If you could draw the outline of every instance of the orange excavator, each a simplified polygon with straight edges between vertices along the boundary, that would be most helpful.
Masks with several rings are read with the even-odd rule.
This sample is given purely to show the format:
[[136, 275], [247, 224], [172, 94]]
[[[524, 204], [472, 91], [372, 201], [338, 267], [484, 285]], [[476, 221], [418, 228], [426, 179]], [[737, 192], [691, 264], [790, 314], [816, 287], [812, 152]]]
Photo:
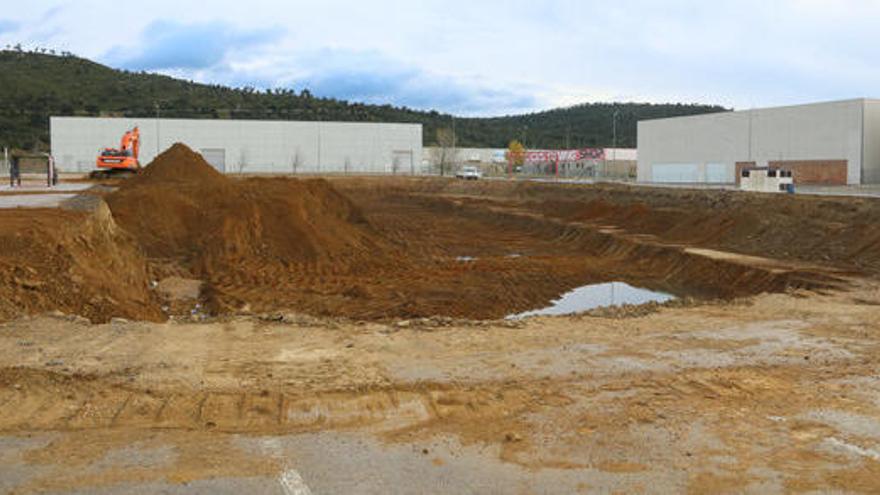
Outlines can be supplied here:
[[139, 156], [140, 136], [138, 127], [134, 127], [122, 136], [120, 148], [104, 148], [97, 158], [96, 163], [98, 170], [93, 171], [90, 175], [91, 178], [100, 179], [121, 176], [126, 176], [136, 174], [140, 169]]

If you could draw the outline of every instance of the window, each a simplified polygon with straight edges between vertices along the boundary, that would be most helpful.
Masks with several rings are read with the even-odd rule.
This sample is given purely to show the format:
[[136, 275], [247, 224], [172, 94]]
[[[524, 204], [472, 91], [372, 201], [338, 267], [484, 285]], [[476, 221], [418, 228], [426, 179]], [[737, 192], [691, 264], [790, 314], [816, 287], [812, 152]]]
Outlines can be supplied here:
[[777, 171], [775, 170], [769, 170], [767, 176], [773, 178], [777, 177]]
[[743, 170], [741, 176], [742, 174], [742, 177], [746, 178], [750, 177], [750, 171], [748, 170]]
[[778, 190], [784, 192], [787, 191], [787, 184], [779, 184], [778, 188], [780, 189]]

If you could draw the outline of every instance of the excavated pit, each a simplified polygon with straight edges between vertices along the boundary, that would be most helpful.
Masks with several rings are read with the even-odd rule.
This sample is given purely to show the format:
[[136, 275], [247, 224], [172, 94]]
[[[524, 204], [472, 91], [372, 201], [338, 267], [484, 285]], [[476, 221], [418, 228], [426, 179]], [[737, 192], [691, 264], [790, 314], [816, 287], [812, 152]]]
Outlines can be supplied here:
[[[564, 293], [589, 284], [619, 282], [680, 297], [703, 299], [730, 298], [795, 289], [821, 290], [844, 287], [847, 277], [877, 273], [880, 231], [864, 219], [879, 216], [875, 203], [854, 199], [826, 199], [601, 186], [571, 186], [507, 182], [464, 183], [441, 179], [350, 178], [300, 180], [287, 178], [232, 178], [219, 174], [196, 153], [177, 144], [158, 157], [140, 176], [122, 183], [117, 190], [94, 201], [90, 211], [33, 210], [0, 213], [4, 297], [0, 312], [3, 318], [52, 310], [80, 314], [100, 322], [115, 317], [156, 320], [180, 314], [289, 311], [314, 315], [374, 319], [444, 316], [474, 319], [496, 319], [545, 307]], [[169, 302], [167, 287], [182, 284], [198, 296]], [[852, 236], [846, 244], [833, 241], [841, 232]]]

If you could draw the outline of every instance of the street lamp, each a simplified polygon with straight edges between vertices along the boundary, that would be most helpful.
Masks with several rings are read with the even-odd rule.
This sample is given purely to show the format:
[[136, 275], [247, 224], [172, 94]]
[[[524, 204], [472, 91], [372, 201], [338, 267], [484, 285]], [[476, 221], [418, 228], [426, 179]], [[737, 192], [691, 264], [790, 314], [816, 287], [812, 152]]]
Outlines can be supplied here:
[[455, 116], [453, 113], [452, 118], [452, 152], [453, 168], [457, 171], [456, 165], [457, 159], [457, 151], [456, 144], [457, 146], [456, 135], [456, 123]]
[[[612, 163], [616, 165], [617, 136], [617, 122], [620, 111], [615, 107], [612, 118], [612, 130], [613, 134], [612, 155]], [[606, 166], [605, 175], [607, 175], [607, 163]]]
[[160, 151], [160, 106], [158, 101], [154, 101], [154, 105], [156, 113], [156, 156], [158, 156]]

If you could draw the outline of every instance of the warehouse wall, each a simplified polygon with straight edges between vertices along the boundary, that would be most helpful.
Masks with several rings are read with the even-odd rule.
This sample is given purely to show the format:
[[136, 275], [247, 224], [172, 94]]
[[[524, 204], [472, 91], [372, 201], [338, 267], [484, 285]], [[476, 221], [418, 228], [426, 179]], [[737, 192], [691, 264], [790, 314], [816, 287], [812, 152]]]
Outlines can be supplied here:
[[880, 184], [880, 100], [866, 100], [864, 109], [865, 115], [864, 133], [863, 172], [863, 182], [867, 184]]
[[712, 114], [688, 117], [643, 121], [638, 123], [638, 180], [642, 182], [713, 182], [734, 183], [736, 162], [754, 162], [761, 167], [776, 161], [799, 162], [822, 160], [831, 163], [846, 160], [846, 182], [857, 185], [861, 180], [863, 112], [865, 101], [860, 99], [816, 104]]
[[157, 153], [177, 142], [182, 142], [211, 158], [214, 165], [228, 173], [318, 173], [333, 172], [408, 173], [418, 170], [422, 160], [422, 125], [416, 124], [213, 120], [53, 117], [49, 120], [52, 152], [61, 171], [84, 172], [94, 169], [96, 156], [104, 147], [117, 147], [124, 132], [136, 125], [140, 128], [141, 138], [140, 160], [145, 166]]

